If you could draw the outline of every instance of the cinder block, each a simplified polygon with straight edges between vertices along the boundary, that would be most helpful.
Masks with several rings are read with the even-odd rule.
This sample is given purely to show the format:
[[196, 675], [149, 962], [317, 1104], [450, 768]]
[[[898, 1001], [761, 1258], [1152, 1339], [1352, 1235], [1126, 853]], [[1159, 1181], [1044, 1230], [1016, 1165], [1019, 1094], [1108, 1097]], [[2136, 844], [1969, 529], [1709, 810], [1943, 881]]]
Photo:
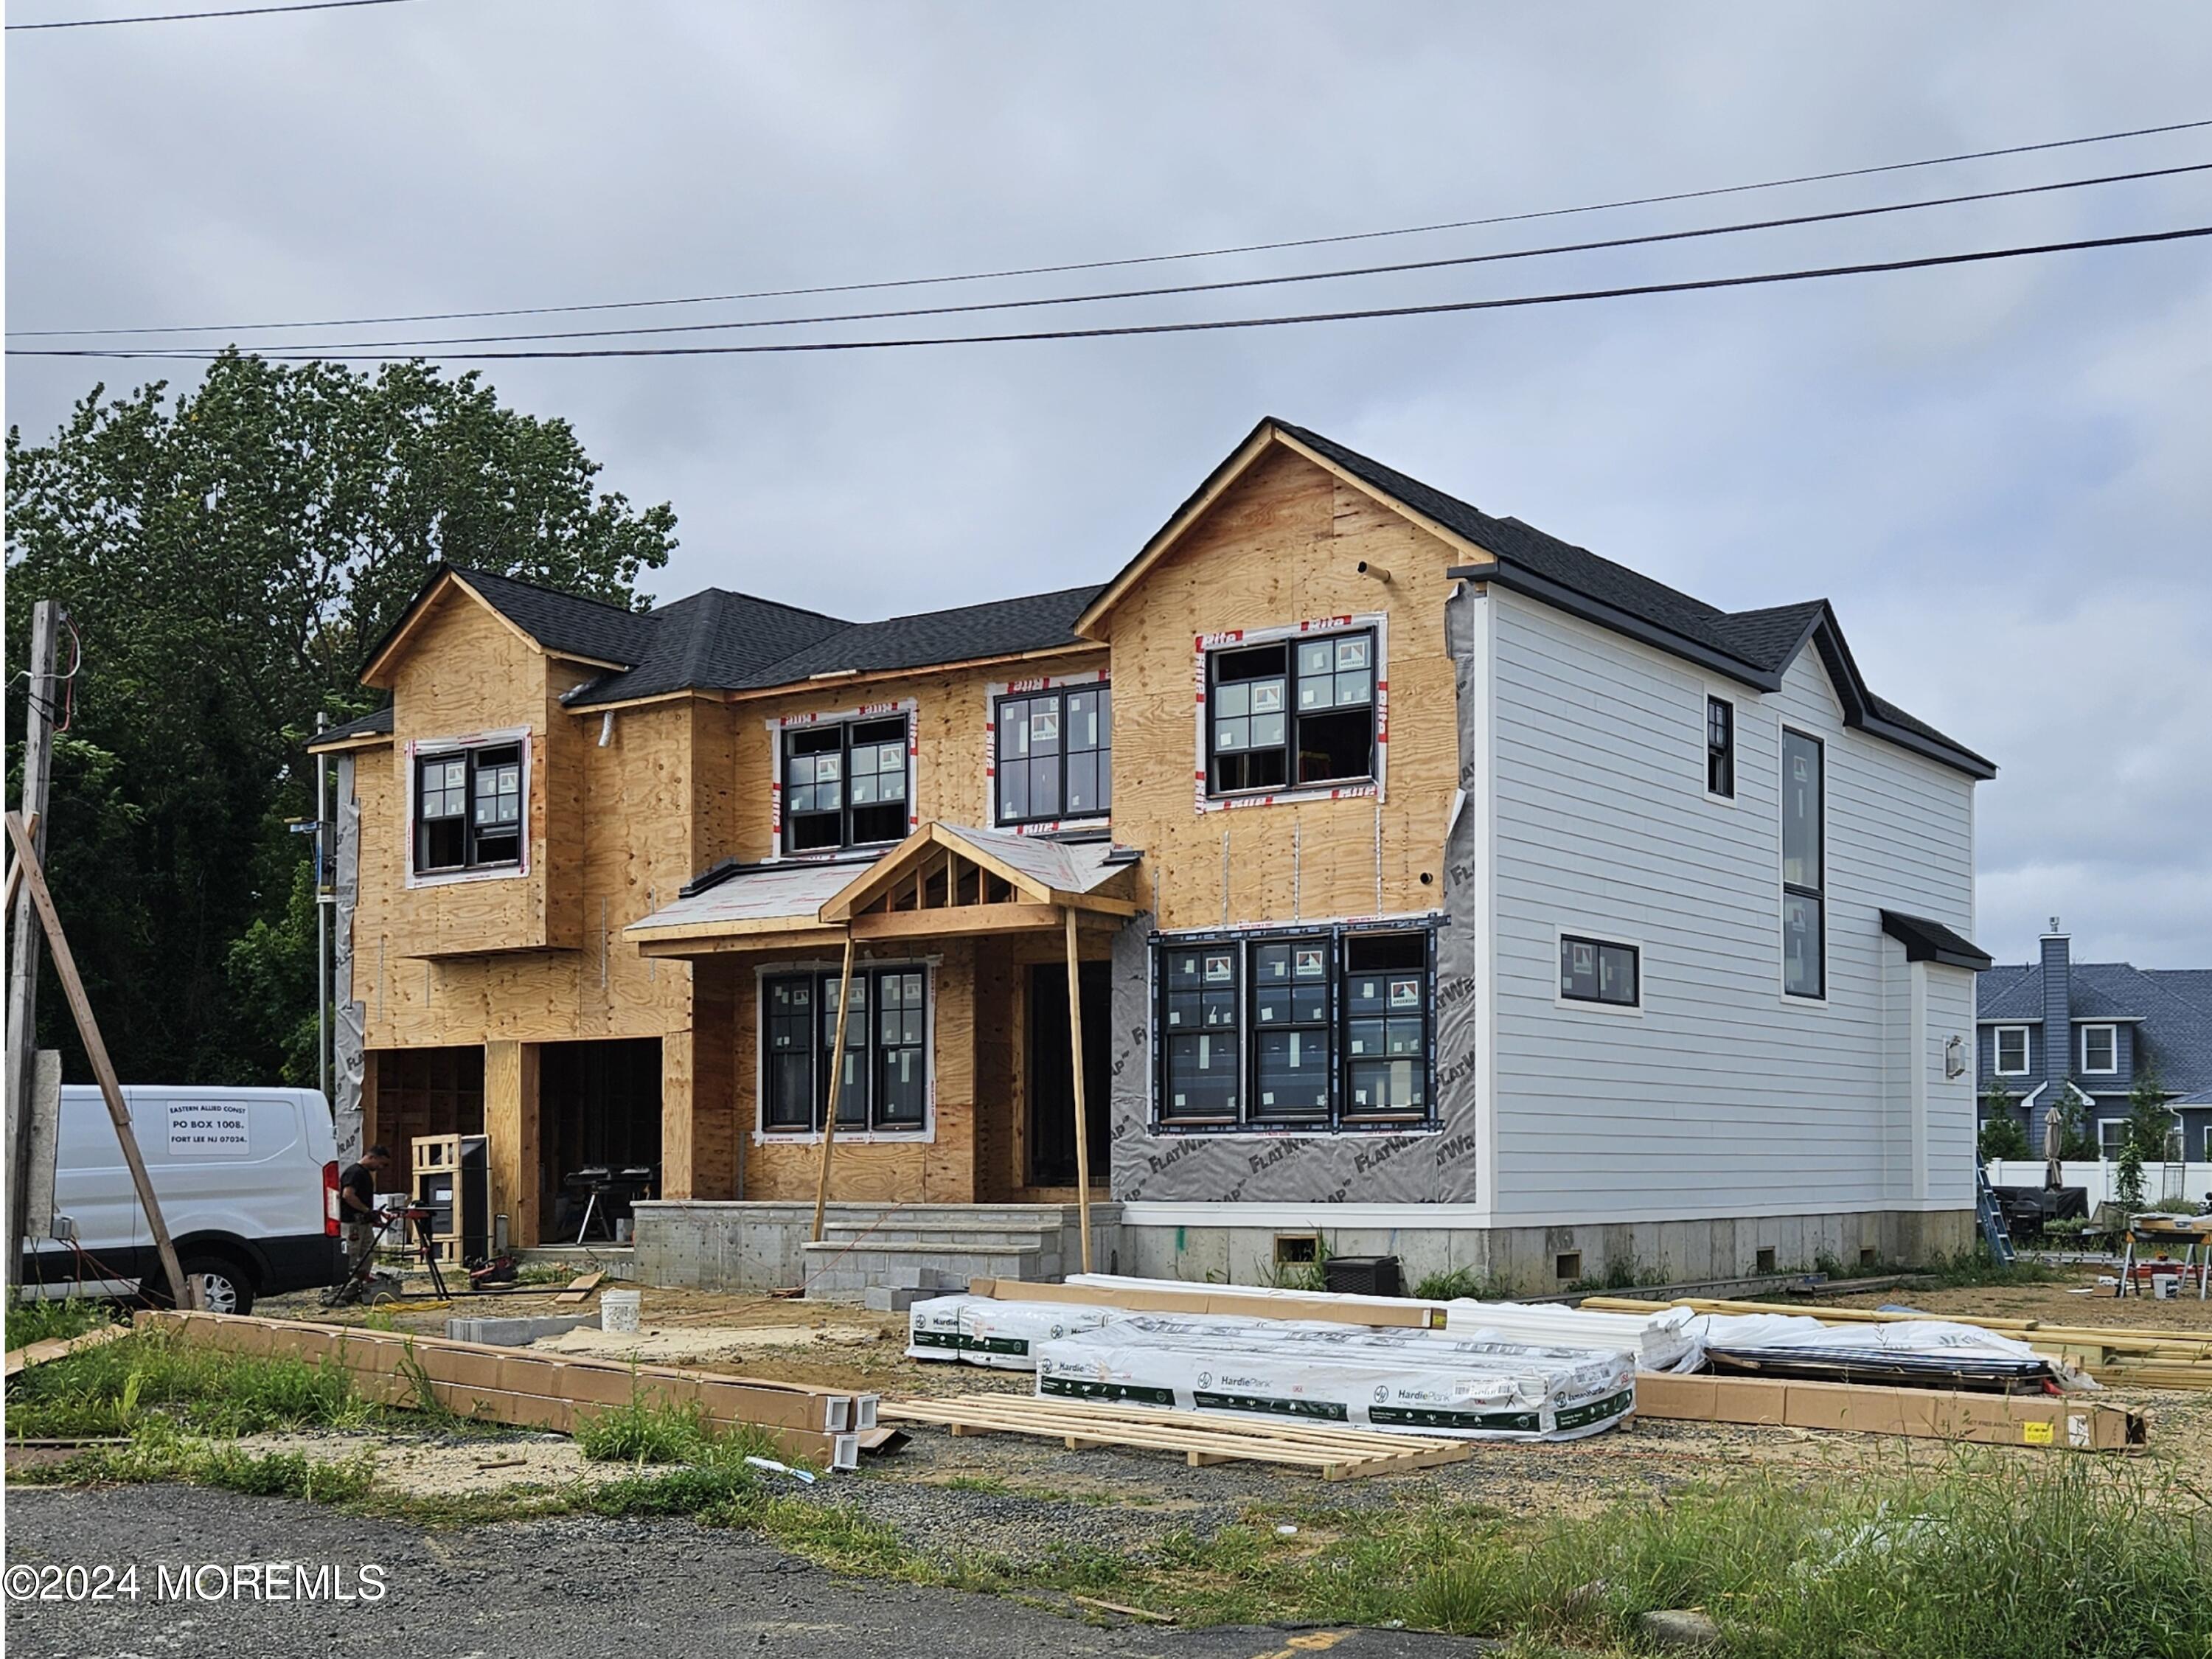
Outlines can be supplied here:
[[917, 1302], [938, 1294], [935, 1288], [897, 1287], [878, 1285], [867, 1288], [863, 1296], [864, 1305], [872, 1310], [881, 1312], [905, 1312]]

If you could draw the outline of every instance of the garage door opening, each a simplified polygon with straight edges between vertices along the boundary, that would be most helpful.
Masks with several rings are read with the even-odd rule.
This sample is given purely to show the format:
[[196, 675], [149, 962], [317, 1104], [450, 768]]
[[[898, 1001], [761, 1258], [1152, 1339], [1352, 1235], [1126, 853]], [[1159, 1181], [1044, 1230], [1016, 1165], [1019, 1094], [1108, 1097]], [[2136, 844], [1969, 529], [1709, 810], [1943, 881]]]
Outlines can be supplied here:
[[544, 1043], [539, 1058], [540, 1215], [550, 1220], [540, 1236], [543, 1243], [568, 1243], [586, 1234], [593, 1238], [611, 1239], [635, 1198], [659, 1195], [662, 1118], [660, 1040], [648, 1039]]

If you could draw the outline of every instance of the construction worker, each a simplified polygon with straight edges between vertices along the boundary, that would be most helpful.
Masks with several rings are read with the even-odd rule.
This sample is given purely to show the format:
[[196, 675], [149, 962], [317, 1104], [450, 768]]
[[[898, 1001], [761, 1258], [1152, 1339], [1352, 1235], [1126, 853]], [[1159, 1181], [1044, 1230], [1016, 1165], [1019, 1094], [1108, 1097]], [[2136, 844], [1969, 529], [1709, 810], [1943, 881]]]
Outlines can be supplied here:
[[377, 1179], [391, 1164], [389, 1150], [380, 1144], [370, 1146], [359, 1161], [346, 1167], [339, 1179], [338, 1199], [344, 1257], [348, 1263], [362, 1259], [386, 1218], [375, 1205]]

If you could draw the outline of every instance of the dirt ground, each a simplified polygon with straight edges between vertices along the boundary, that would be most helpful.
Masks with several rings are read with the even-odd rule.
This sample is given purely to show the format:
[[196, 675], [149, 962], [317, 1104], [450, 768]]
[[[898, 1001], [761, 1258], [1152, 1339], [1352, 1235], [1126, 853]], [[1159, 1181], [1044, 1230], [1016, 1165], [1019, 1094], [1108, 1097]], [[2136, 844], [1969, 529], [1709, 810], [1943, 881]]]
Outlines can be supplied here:
[[[601, 1355], [902, 1396], [1031, 1391], [1030, 1375], [904, 1357], [905, 1316], [781, 1298], [643, 1286], [640, 1332], [623, 1335], [586, 1328], [533, 1344], [533, 1351]], [[1565, 1445], [1478, 1444], [1468, 1462], [1418, 1475], [1352, 1484], [1383, 1492], [1421, 1481], [1449, 1496], [1559, 1513], [1589, 1513], [1625, 1498], [1650, 1497], [1757, 1466], [1813, 1479], [1921, 1463], [1951, 1455], [1940, 1443], [1881, 1437], [1650, 1420]], [[1191, 1470], [1166, 1453], [1096, 1450], [1069, 1453], [1050, 1442], [1003, 1436], [953, 1437], [939, 1427], [910, 1425], [912, 1442], [902, 1453], [869, 1462], [869, 1480], [840, 1488], [936, 1487], [939, 1502], [960, 1488], [1032, 1489], [1167, 1516], [1182, 1510], [1318, 1494], [1312, 1475], [1249, 1464]], [[405, 1437], [380, 1443], [378, 1480], [409, 1492], [448, 1494], [606, 1478], [608, 1466], [588, 1464], [565, 1439], [521, 1434], [493, 1437]], [[2011, 1289], [1896, 1290], [1838, 1300], [1839, 1306], [1905, 1304], [1933, 1314], [2032, 1318], [2058, 1323], [2212, 1331], [2212, 1305], [2075, 1294], [2065, 1285]], [[2185, 1468], [2212, 1468], [2212, 1394], [2113, 1389], [2105, 1397], [2150, 1413], [2152, 1459]], [[507, 1295], [463, 1310], [491, 1314], [592, 1313], [597, 1304], [559, 1304], [554, 1285], [543, 1295]], [[401, 1328], [441, 1335], [449, 1308], [415, 1303], [379, 1314]], [[368, 1443], [358, 1436], [286, 1437], [285, 1448], [342, 1458]], [[265, 1305], [272, 1316], [328, 1317], [307, 1298], [304, 1306]], [[896, 1509], [930, 1495], [871, 1498]], [[1331, 1501], [1362, 1501], [1340, 1486], [1328, 1489]], [[2051, 1454], [2024, 1448], [2001, 1455], [2040, 1457]]]

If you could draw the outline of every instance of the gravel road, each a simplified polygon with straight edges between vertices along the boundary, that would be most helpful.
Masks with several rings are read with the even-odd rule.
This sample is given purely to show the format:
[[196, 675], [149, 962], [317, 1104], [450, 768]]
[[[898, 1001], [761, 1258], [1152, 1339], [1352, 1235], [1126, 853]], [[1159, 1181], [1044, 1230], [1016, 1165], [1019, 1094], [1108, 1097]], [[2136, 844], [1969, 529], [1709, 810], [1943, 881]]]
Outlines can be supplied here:
[[[1411, 1632], [1333, 1629], [1096, 1627], [1004, 1599], [902, 1585], [845, 1581], [754, 1540], [688, 1523], [568, 1519], [432, 1533], [406, 1524], [352, 1518], [314, 1504], [149, 1485], [96, 1490], [14, 1489], [6, 1499], [7, 1649], [14, 1659], [138, 1659], [139, 1656], [234, 1653], [270, 1659], [359, 1654], [368, 1659], [605, 1659], [608, 1654], [765, 1654], [811, 1659], [1024, 1659], [1038, 1654], [1132, 1659], [1300, 1659], [1323, 1651], [1347, 1659], [1455, 1659], [1490, 1644]], [[103, 1565], [137, 1567], [137, 1596], [100, 1602], [17, 1599], [25, 1568]], [[252, 1591], [263, 1564], [280, 1561], [333, 1570], [326, 1588], [362, 1593], [373, 1576], [384, 1586], [377, 1601], [270, 1601]], [[179, 1570], [190, 1568], [194, 1594], [174, 1595]], [[172, 1578], [164, 1600], [159, 1569]]]

